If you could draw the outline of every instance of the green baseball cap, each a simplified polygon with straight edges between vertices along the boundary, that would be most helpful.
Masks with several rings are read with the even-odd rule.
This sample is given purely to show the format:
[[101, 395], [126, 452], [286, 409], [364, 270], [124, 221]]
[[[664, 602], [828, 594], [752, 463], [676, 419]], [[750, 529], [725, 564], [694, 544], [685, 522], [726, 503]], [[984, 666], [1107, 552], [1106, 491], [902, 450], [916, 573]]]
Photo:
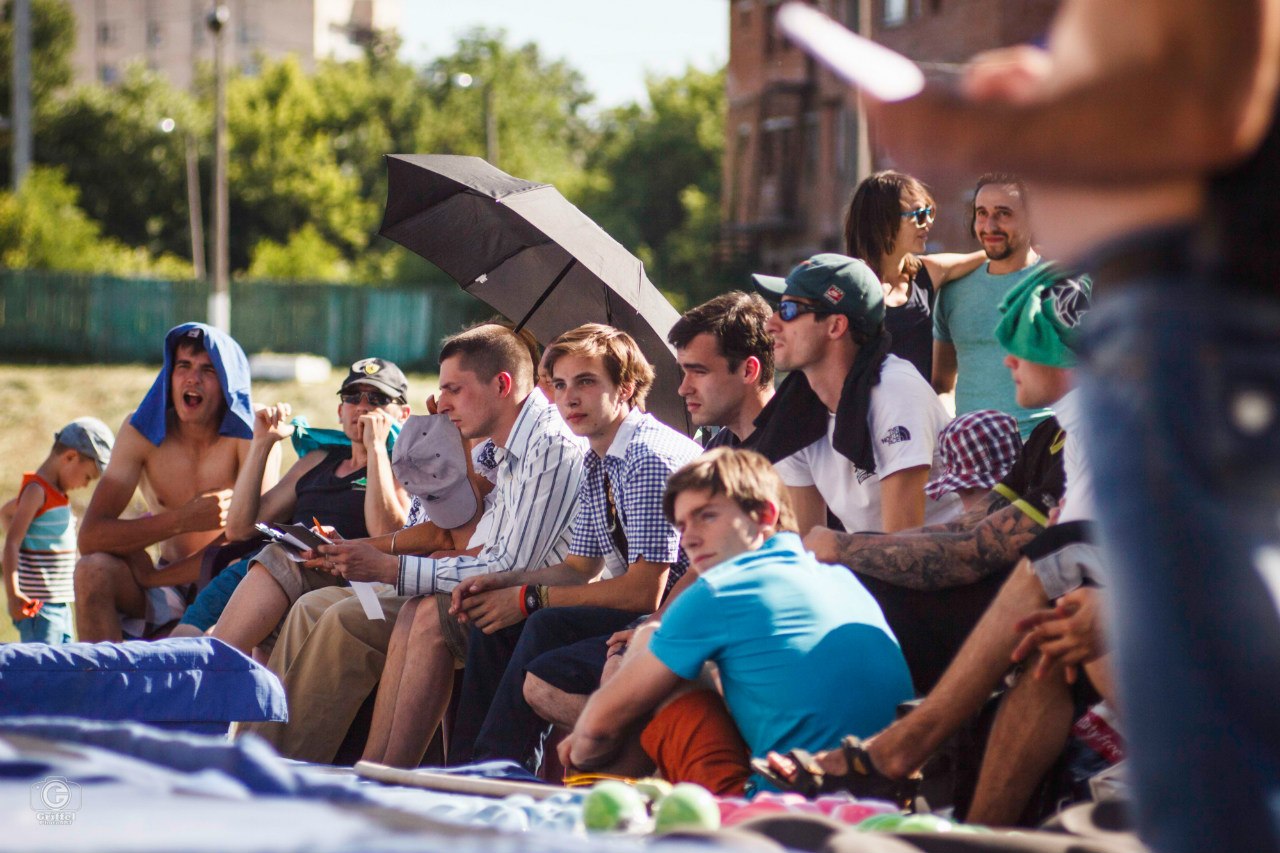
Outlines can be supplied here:
[[753, 274], [752, 279], [757, 289], [766, 297], [775, 300], [785, 296], [806, 298], [834, 313], [842, 314], [849, 318], [851, 327], [867, 334], [874, 334], [882, 324], [885, 313], [883, 286], [877, 274], [863, 261], [835, 253], [824, 253], [813, 256], [797, 265], [785, 279], [761, 274]]

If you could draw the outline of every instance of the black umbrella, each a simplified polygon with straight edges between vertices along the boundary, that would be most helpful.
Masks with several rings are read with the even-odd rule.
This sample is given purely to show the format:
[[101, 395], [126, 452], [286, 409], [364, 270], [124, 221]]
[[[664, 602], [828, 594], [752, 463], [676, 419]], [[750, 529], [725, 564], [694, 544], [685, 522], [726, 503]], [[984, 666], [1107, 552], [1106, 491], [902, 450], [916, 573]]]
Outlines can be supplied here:
[[656, 380], [645, 407], [664, 422], [686, 433], [692, 432], [685, 407], [677, 392], [681, 374], [665, 336], [680, 315], [647, 278], [641, 262], [551, 186], [511, 177], [478, 157], [450, 155], [388, 155], [388, 200], [380, 233], [438, 266], [468, 291], [534, 334], [543, 345], [565, 331], [589, 322], [607, 323], [631, 334], [655, 368]]

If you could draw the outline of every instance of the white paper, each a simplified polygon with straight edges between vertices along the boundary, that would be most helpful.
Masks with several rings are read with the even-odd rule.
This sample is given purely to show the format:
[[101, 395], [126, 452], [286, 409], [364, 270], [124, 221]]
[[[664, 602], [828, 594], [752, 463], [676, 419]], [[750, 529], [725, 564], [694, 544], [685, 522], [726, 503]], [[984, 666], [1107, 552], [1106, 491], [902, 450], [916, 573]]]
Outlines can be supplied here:
[[883, 102], [901, 101], [914, 96], [923, 91], [925, 80], [920, 67], [904, 56], [852, 32], [829, 17], [809, 6], [796, 2], [789, 2], [782, 6], [777, 16], [777, 26], [787, 37], [845, 81]]
[[371, 620], [386, 620], [374, 583], [353, 581], [349, 584], [361, 604], [367, 618]]

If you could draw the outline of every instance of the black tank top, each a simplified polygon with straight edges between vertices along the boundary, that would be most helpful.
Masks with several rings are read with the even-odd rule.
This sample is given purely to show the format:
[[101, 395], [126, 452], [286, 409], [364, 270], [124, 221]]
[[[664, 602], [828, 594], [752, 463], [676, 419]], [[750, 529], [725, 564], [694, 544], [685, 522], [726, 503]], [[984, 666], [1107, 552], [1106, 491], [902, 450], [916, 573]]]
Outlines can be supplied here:
[[908, 300], [899, 306], [886, 307], [885, 326], [892, 336], [891, 353], [911, 362], [927, 381], [931, 381], [932, 355], [933, 342], [931, 310], [934, 292], [932, 283], [926, 267], [922, 263], [916, 274], [909, 282]]
[[1229, 287], [1280, 297], [1280, 241], [1276, 237], [1277, 224], [1280, 220], [1280, 101], [1263, 143], [1248, 161], [1215, 176], [1208, 182], [1206, 211], [1201, 221], [1202, 246], [1213, 270], [1223, 276]]
[[363, 538], [368, 536], [364, 512], [364, 503], [366, 491], [366, 468], [361, 468], [343, 477], [336, 477], [336, 467], [351, 456], [344, 450], [333, 450], [315, 467], [301, 477], [296, 486], [297, 501], [292, 519], [293, 523], [311, 525], [313, 516], [325, 525], [334, 527], [344, 539]]

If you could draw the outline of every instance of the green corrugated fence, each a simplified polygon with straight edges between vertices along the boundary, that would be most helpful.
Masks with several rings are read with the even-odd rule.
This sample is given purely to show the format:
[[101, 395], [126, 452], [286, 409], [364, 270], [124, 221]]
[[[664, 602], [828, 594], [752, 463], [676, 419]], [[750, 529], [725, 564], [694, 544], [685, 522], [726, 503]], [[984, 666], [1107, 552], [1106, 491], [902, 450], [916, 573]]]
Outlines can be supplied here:
[[[233, 282], [231, 289], [231, 332], [249, 354], [265, 351], [324, 355], [337, 366], [374, 354], [413, 369], [435, 369], [441, 339], [491, 311], [457, 287], [437, 284], [393, 288], [269, 282]], [[182, 322], [207, 320], [207, 282], [135, 279], [23, 270], [0, 270], [0, 358], [112, 363], [158, 361], [164, 332]]]

